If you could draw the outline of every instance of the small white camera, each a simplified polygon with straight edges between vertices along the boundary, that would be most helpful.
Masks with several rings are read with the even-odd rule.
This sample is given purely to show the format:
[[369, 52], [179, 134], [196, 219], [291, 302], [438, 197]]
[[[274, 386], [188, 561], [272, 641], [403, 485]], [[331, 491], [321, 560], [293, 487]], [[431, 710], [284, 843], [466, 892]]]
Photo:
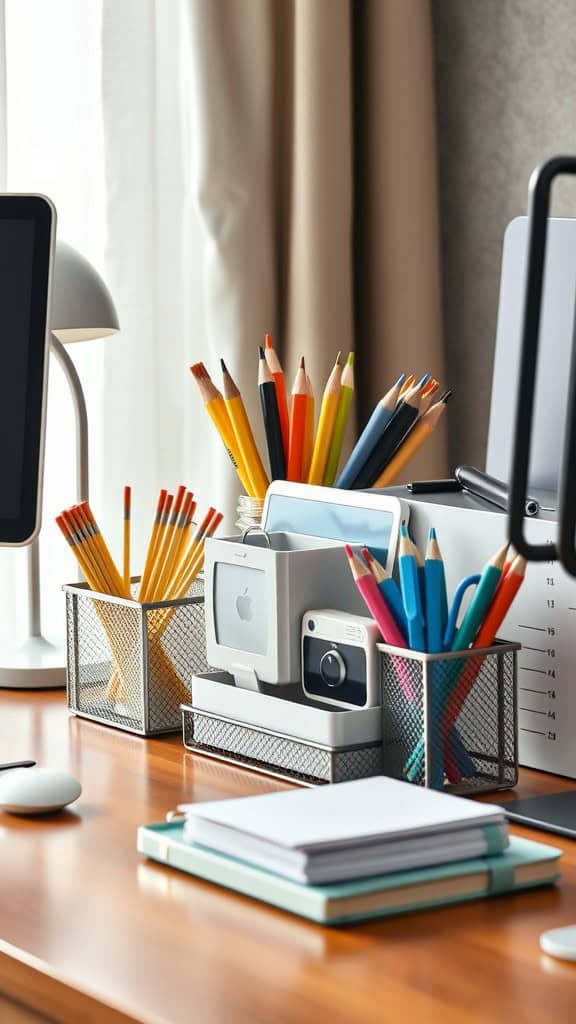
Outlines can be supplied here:
[[380, 632], [374, 621], [370, 618], [328, 609], [306, 611], [302, 621], [302, 683], [305, 694], [314, 700], [354, 709], [381, 705], [377, 644], [380, 639]]

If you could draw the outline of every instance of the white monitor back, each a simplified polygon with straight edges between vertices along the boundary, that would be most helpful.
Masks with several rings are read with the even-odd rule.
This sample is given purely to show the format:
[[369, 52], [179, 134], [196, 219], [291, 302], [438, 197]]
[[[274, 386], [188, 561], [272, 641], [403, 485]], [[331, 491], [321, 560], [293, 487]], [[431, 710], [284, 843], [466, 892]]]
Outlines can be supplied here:
[[[531, 488], [553, 490], [557, 488], [562, 449], [576, 300], [576, 219], [549, 218], [536, 387], [529, 480]], [[515, 218], [508, 226], [504, 237], [486, 468], [489, 473], [505, 481], [509, 481], [513, 443], [527, 256], [528, 217]]]

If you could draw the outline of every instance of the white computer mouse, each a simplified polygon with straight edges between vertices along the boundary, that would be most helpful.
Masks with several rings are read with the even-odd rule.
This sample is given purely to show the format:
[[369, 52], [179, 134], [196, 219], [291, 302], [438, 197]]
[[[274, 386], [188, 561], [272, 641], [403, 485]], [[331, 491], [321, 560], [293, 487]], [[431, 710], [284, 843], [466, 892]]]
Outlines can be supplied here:
[[540, 936], [540, 947], [547, 954], [560, 959], [576, 961], [576, 925], [571, 925], [547, 931]]
[[60, 810], [75, 801], [81, 795], [81, 784], [66, 772], [36, 767], [31, 768], [20, 768], [0, 773], [0, 811], [23, 815], [33, 815], [44, 814]]

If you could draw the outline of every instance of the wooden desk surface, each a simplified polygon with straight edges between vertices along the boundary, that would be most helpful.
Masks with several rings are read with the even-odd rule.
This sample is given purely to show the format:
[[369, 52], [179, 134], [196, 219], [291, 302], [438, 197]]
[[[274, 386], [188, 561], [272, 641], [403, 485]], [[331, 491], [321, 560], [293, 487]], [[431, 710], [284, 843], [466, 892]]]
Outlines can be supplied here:
[[[280, 783], [186, 753], [178, 737], [147, 741], [67, 715], [62, 693], [0, 692], [0, 697], [0, 758], [6, 760], [32, 757], [45, 766], [67, 769], [80, 779], [85, 792], [73, 811], [37, 821], [0, 815], [0, 991], [59, 1021], [127, 1021], [215, 1024], [281, 1022], [341, 1024], [400, 1021], [451, 1022], [572, 1022], [576, 1015], [576, 967], [550, 959], [539, 952], [538, 937], [544, 929], [576, 922], [576, 843], [520, 829], [516, 831], [564, 848], [563, 879], [558, 887], [330, 931], [142, 859], [135, 851], [137, 825], [163, 820], [166, 811], [182, 800], [202, 800], [286, 788]], [[524, 770], [518, 794], [523, 796], [573, 787], [569, 781]]]

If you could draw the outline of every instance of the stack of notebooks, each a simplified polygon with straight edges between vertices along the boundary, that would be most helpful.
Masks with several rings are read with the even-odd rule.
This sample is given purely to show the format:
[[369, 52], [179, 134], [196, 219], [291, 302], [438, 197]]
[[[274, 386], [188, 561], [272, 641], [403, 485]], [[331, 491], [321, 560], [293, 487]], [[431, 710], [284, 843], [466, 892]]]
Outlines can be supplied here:
[[502, 807], [478, 803], [380, 776], [337, 785], [181, 806], [182, 820], [138, 829], [139, 852], [196, 876], [324, 924], [342, 924], [549, 884], [557, 881], [560, 849], [510, 836]]

